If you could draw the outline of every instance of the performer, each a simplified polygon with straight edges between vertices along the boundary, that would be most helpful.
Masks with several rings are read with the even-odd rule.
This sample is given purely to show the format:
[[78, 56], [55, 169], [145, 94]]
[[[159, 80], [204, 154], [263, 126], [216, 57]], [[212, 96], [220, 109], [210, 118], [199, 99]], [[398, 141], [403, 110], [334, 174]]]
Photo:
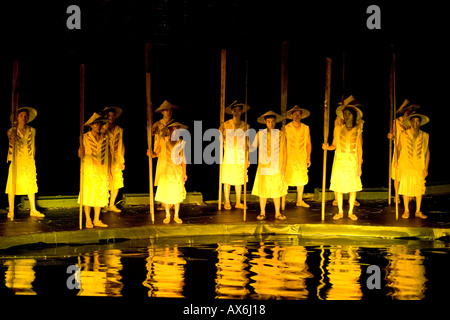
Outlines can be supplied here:
[[330, 189], [337, 192], [338, 204], [339, 212], [332, 218], [336, 220], [343, 218], [343, 193], [350, 193], [349, 202], [349, 208], [348, 215], [350, 219], [357, 220], [357, 216], [353, 214], [353, 210], [356, 196], [356, 192], [362, 190], [361, 178], [362, 152], [362, 126], [357, 124], [362, 117], [362, 112], [357, 106], [343, 104], [337, 108], [336, 112], [337, 116], [345, 121], [343, 125], [337, 124], [334, 129], [334, 133], [333, 142], [331, 146], [325, 143], [321, 147], [326, 150], [336, 150], [332, 169]]
[[[160, 107], [155, 110], [155, 112], [159, 112], [163, 114], [163, 118], [153, 124], [152, 133], [155, 137], [154, 146], [154, 152], [160, 143], [160, 139], [169, 139], [169, 131], [167, 125], [173, 120], [172, 118], [173, 110], [178, 108], [178, 106], [172, 104], [166, 100], [160, 105]], [[159, 181], [161, 173], [161, 160], [158, 156], [158, 158], [155, 175], [154, 186], [158, 186]], [[164, 210], [164, 205], [162, 202], [158, 210]]]
[[155, 200], [164, 203], [166, 215], [166, 217], [162, 222], [166, 224], [170, 222], [170, 208], [172, 204], [174, 207], [174, 221], [180, 225], [182, 221], [179, 216], [180, 203], [186, 198], [185, 181], [187, 180], [186, 169], [186, 159], [184, 155], [184, 147], [186, 143], [180, 139], [177, 129], [186, 129], [188, 127], [177, 122], [173, 122], [166, 127], [169, 129], [170, 139], [160, 139], [158, 145], [152, 155], [154, 157], [158, 156], [161, 161], [160, 174], [160, 178], [155, 197]]
[[[394, 120], [392, 131], [387, 136], [389, 140], [394, 140], [396, 136], [396, 145], [398, 146], [400, 136], [408, 128], [403, 124], [403, 120], [407, 118], [410, 115], [416, 112], [420, 107], [419, 105], [413, 104], [412, 104], [407, 98], [399, 108], [396, 113], [399, 114], [403, 114], [403, 115]], [[398, 192], [399, 188], [400, 180], [397, 174], [397, 171], [394, 165], [397, 161], [396, 155], [397, 156], [396, 152], [394, 152], [392, 160], [392, 178], [394, 181], [394, 186], [396, 194], [395, 202], [400, 203], [400, 200], [398, 196]]]
[[[285, 178], [288, 185], [297, 187], [297, 197], [296, 206], [303, 207], [310, 207], [303, 199], [304, 186], [308, 183], [308, 168], [311, 164], [310, 155], [311, 157], [311, 143], [309, 126], [301, 123], [301, 119], [307, 118], [310, 114], [308, 110], [300, 108], [296, 105], [286, 113], [286, 119], [292, 119], [293, 121], [286, 125], [285, 129], [287, 145], [287, 161]], [[286, 196], [283, 195], [281, 207], [284, 211]]]
[[109, 148], [111, 153], [111, 169], [112, 179], [109, 184], [110, 195], [109, 206], [103, 208], [102, 212], [112, 211], [113, 212], [122, 212], [115, 204], [119, 189], [124, 187], [123, 172], [125, 165], [125, 161], [124, 157], [125, 149], [123, 139], [123, 129], [119, 126], [115, 124], [115, 120], [122, 114], [122, 108], [113, 106], [115, 107], [107, 107], [99, 114], [108, 120], [101, 130], [108, 135], [110, 144]]
[[[5, 193], [8, 194], [9, 207], [8, 218], [13, 218], [11, 210], [14, 206], [15, 195], [28, 195], [30, 206], [30, 216], [41, 217], [46, 217], [36, 209], [35, 198], [35, 194], [38, 190], [36, 174], [35, 155], [35, 143], [36, 129], [27, 124], [36, 118], [37, 114], [36, 109], [29, 107], [22, 107], [17, 110], [17, 131], [15, 144], [16, 146], [16, 153], [15, 157], [16, 167], [15, 194], [12, 185], [12, 163], [10, 164]], [[7, 158], [7, 162], [12, 162], [13, 154], [13, 145], [14, 139], [12, 127], [7, 132], [9, 143], [9, 148]]]
[[[84, 125], [90, 127], [90, 131], [83, 135], [83, 146], [79, 148], [78, 153], [79, 157], [83, 159], [84, 172], [83, 195], [83, 202], [86, 219], [86, 228], [101, 227], [108, 227], [100, 219], [100, 214], [101, 208], [107, 206], [109, 196], [108, 187], [112, 179], [111, 170], [111, 163], [109, 147], [109, 138], [107, 134], [101, 130], [102, 126], [108, 121], [98, 113], [94, 113]], [[90, 214], [91, 207], [94, 207], [94, 219], [92, 222]], [[80, 197], [77, 202], [80, 203]]]
[[[359, 103], [353, 96], [352, 94], [344, 100], [344, 105], [348, 105], [350, 104], [357, 107], [362, 107], [362, 104]], [[341, 125], [341, 126], [344, 125], [344, 121], [341, 117], [336, 116], [334, 124], [334, 127]], [[332, 203], [333, 206], [338, 206], [338, 196], [336, 191], [334, 191], [334, 199]], [[361, 131], [363, 129], [364, 121], [365, 120], [361, 119], [357, 121], [357, 125], [361, 127]], [[355, 198], [354, 205], [355, 206], [360, 206], [360, 203]], [[342, 102], [340, 102], [339, 105], [342, 105]], [[350, 198], [349, 200], [349, 205], [350, 203]]]
[[405, 211], [401, 218], [409, 219], [409, 201], [410, 197], [416, 197], [416, 208], [415, 217], [423, 219], [428, 218], [420, 211], [422, 196], [426, 191], [425, 183], [425, 179], [428, 174], [428, 170], [430, 158], [429, 143], [429, 135], [418, 128], [423, 125], [429, 122], [429, 118], [420, 114], [414, 114], [407, 117], [403, 120], [403, 124], [408, 128], [400, 136], [397, 151], [398, 161], [397, 165], [399, 180], [399, 194], [403, 195]]
[[267, 128], [258, 132], [252, 144], [252, 150], [259, 146], [258, 168], [255, 177], [252, 193], [260, 198], [260, 213], [257, 217], [258, 220], [264, 220], [266, 216], [265, 210], [267, 198], [273, 198], [275, 209], [275, 219], [282, 220], [286, 220], [286, 216], [280, 213], [280, 198], [287, 194], [288, 187], [285, 180], [284, 176], [286, 169], [286, 139], [285, 135], [281, 130], [275, 129], [276, 123], [280, 122], [285, 118], [272, 111], [268, 111], [257, 119], [258, 123], [266, 124]]
[[[249, 166], [249, 161], [245, 157], [245, 148], [248, 147], [245, 133], [249, 128], [248, 124], [245, 128], [245, 123], [241, 119], [241, 113], [249, 110], [249, 106], [241, 103], [233, 103], [225, 109], [225, 114], [232, 114], [233, 118], [223, 123], [223, 126], [220, 127], [220, 131], [222, 132], [224, 144], [224, 155], [222, 171], [222, 181], [224, 185], [224, 192], [225, 200], [224, 209], [229, 210], [231, 209], [230, 198], [230, 193], [231, 185], [234, 185], [236, 194], [236, 203], [235, 208], [244, 209], [244, 206], [241, 202], [241, 194], [242, 186], [247, 180], [247, 169]], [[232, 135], [227, 141], [227, 132]]]

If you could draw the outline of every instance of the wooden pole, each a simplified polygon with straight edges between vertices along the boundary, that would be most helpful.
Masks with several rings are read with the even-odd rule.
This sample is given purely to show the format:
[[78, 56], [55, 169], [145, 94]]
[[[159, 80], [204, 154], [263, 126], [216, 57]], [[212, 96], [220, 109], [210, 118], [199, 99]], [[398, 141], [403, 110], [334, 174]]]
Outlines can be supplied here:
[[15, 209], [14, 202], [16, 191], [17, 164], [16, 161], [17, 149], [16, 151], [17, 129], [17, 114], [19, 95], [19, 84], [20, 68], [20, 64], [19, 60], [15, 59], [13, 63], [12, 95], [11, 120], [12, 129], [11, 127], [12, 147], [11, 170], [11, 192], [13, 200], [12, 205], [9, 209], [9, 215], [10, 219], [14, 219], [14, 213]]
[[[288, 77], [288, 63], [289, 45], [287, 41], [282, 42], [281, 63], [281, 116], [285, 117], [286, 116], [287, 104], [287, 99]], [[284, 127], [287, 119], [283, 118], [282, 125], [283, 129]]]
[[[395, 67], [396, 59], [395, 52], [392, 45], [392, 51], [393, 56], [392, 61], [392, 89], [393, 95], [392, 93], [393, 107], [393, 113], [397, 110], [396, 105], [396, 78]], [[397, 154], [396, 160], [397, 162], [399, 156], [397, 152], [397, 137], [398, 133], [396, 129], [395, 131], [394, 138], [394, 147], [395, 151]], [[395, 206], [396, 220], [398, 220], [398, 201], [393, 201], [395, 202]], [[398, 191], [399, 190], [396, 190], [395, 195], [395, 199], [399, 198]], [[398, 174], [398, 170], [397, 168], [395, 176], [395, 180], [397, 180]]]
[[[151, 83], [150, 62], [151, 44], [147, 43], [145, 46], [145, 52], [146, 74], [146, 97], [147, 119], [147, 138], [148, 148], [151, 152], [153, 150], [152, 145], [152, 135], [153, 119], [153, 115], [151, 97]], [[150, 211], [152, 223], [154, 223], [154, 203], [153, 180], [153, 162], [151, 154], [149, 157], [149, 195]]]
[[[221, 49], [221, 77], [220, 100], [220, 126], [223, 127], [225, 116], [225, 91], [226, 85], [225, 87], [226, 81], [226, 49]], [[218, 204], [218, 210], [221, 211], [222, 199], [222, 188], [223, 156], [223, 138], [220, 142], [221, 146], [220, 158], [219, 181]]]
[[[394, 114], [393, 116], [394, 110], [394, 106], [393, 108], [394, 103], [393, 96], [393, 76], [394, 78], [393, 71], [394, 73], [393, 67], [393, 63], [391, 63], [390, 70], [390, 75], [389, 92], [390, 102], [389, 123], [389, 131], [392, 135], [393, 133], [393, 122]], [[391, 139], [389, 139], [389, 160], [388, 165], [389, 163], [388, 172], [389, 170], [388, 192], [388, 205], [392, 204], [391, 203], [392, 187], [391, 189], [392, 181], [392, 163], [393, 159], [392, 154], [392, 144], [393, 146]]]
[[[247, 145], [247, 137], [248, 136], [244, 135], [245, 141], [244, 146], [245, 150], [244, 155], [245, 170], [244, 181], [244, 186], [243, 191], [244, 199], [243, 203], [244, 207], [243, 215], [243, 219], [244, 223], [246, 221], [247, 205], [247, 181], [246, 183], [247, 175], [247, 163], [248, 153], [249, 151]], [[247, 128], [247, 109], [248, 98], [247, 94], [248, 82], [248, 60], [246, 60], [246, 64], [245, 83], [245, 103], [244, 107], [245, 111], [244, 120], [244, 130], [248, 129]]]
[[[80, 68], [80, 125], [80, 139], [79, 137], [80, 148], [83, 148], [84, 124], [84, 102], [85, 80], [85, 65], [81, 63]], [[80, 190], [79, 221], [79, 229], [82, 229], [83, 202], [84, 196], [84, 150], [80, 158]]]
[[[324, 112], [324, 144], [328, 143], [329, 129], [330, 98], [331, 78], [331, 67], [332, 61], [330, 58], [326, 58], [326, 65], [325, 88]], [[323, 168], [322, 191], [322, 201], [321, 216], [321, 220], [324, 221], [325, 219], [325, 195], [326, 173], [327, 151], [328, 150], [324, 150], [323, 155]]]

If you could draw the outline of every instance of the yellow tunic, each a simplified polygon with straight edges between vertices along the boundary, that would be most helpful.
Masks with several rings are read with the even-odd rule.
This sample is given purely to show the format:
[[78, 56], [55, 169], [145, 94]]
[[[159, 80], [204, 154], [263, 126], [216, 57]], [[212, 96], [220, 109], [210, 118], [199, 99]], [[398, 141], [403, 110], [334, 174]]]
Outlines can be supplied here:
[[[405, 117], [402, 116], [394, 120], [394, 129], [393, 133], [396, 139], [396, 144], [394, 145], [398, 145], [401, 134], [407, 129], [410, 128], [403, 124], [403, 121]], [[392, 163], [391, 162], [392, 170], [392, 179], [395, 180], [400, 180], [400, 177], [396, 175], [398, 175], [397, 169], [395, 168], [394, 164], [396, 161], [396, 152], [393, 152]], [[397, 132], [396, 136], [395, 132]]]
[[[26, 126], [24, 132], [17, 130], [16, 151], [16, 155], [15, 159], [16, 163], [16, 184], [15, 195], [24, 195], [37, 193], [38, 189], [37, 184], [35, 158], [35, 140], [36, 130], [30, 126]], [[8, 194], [12, 192], [12, 166], [10, 164], [5, 194], [6, 192]], [[12, 162], [12, 145], [10, 144], [7, 158], [7, 162]]]
[[[155, 151], [157, 147], [160, 143], [160, 140], [168, 140], [169, 137], [165, 136], [163, 130], [167, 123], [162, 119], [154, 123], [152, 131], [155, 132], [154, 151]], [[162, 161], [160, 157], [158, 157], [155, 175], [154, 186], [158, 186], [159, 181], [161, 173], [161, 169], [162, 165], [161, 161]], [[167, 133], [168, 135], [168, 130]]]
[[300, 128], [295, 128], [292, 121], [285, 126], [287, 146], [287, 161], [285, 178], [288, 185], [291, 186], [305, 186], [308, 182], [307, 155], [307, 143], [310, 138], [310, 134], [309, 125], [301, 124]]
[[108, 130], [106, 125], [104, 128], [109, 137], [111, 156], [111, 168], [112, 180], [109, 184], [109, 190], [113, 190], [118, 189], [124, 187], [122, 167], [124, 165], [125, 161], [124, 157], [125, 149], [123, 141], [123, 129], [118, 126], [114, 126], [113, 130]]
[[[83, 135], [83, 146], [85, 151], [84, 160], [84, 170], [83, 193], [83, 205], [94, 207], [103, 207], [109, 205], [108, 176], [110, 164], [109, 153], [109, 139], [107, 134], [102, 133], [98, 142], [91, 131]], [[81, 201], [78, 198], [78, 203]]]
[[186, 161], [183, 150], [185, 143], [182, 139], [174, 145], [172, 145], [171, 141], [160, 140], [161, 148], [159, 158], [161, 162], [159, 182], [155, 196], [155, 200], [168, 204], [174, 204], [181, 203], [186, 197], [186, 191], [184, 186], [182, 161]]
[[412, 130], [405, 130], [400, 137], [401, 150], [399, 158], [399, 173], [400, 181], [399, 194], [413, 197], [425, 194], [426, 187], [425, 186], [425, 179], [423, 176], [423, 171], [425, 168], [426, 153], [428, 150], [429, 134], [419, 130], [418, 137], [414, 138]]
[[[284, 177], [281, 173], [281, 168], [283, 164], [283, 160], [286, 155], [286, 139], [285, 135], [281, 130], [273, 129], [270, 135], [266, 129], [259, 131], [255, 140], [259, 138], [259, 149], [258, 166], [252, 191], [252, 194], [262, 198], [277, 198], [287, 194], [288, 188]], [[278, 131], [280, 139], [273, 141], [272, 136]]]
[[330, 190], [343, 193], [362, 191], [362, 185], [360, 176], [357, 175], [358, 167], [358, 144], [362, 143], [362, 129], [360, 125], [357, 125], [348, 131], [345, 125], [337, 125], [334, 130], [334, 134], [336, 146], [332, 171], [331, 178]]
[[235, 125], [233, 119], [224, 122], [223, 129], [226, 130], [234, 130], [234, 142], [229, 138], [227, 141], [227, 134], [225, 131], [224, 146], [224, 156], [222, 170], [222, 182], [231, 185], [243, 185], [247, 178], [245, 160], [245, 144], [246, 138], [245, 133], [250, 127], [245, 128], [245, 123], [242, 121], [238, 128]]

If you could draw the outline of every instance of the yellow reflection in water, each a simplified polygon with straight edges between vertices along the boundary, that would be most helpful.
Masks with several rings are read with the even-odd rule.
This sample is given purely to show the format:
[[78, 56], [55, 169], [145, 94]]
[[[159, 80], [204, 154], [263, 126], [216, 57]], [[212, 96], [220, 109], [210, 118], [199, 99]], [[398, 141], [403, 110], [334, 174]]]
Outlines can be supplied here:
[[390, 246], [386, 257], [389, 261], [389, 264], [386, 269], [386, 278], [388, 282], [387, 286], [392, 288], [393, 292], [387, 294], [394, 299], [405, 300], [420, 300], [426, 297], [424, 293], [426, 289], [425, 283], [427, 280], [425, 276], [425, 267], [423, 264], [424, 257], [418, 249], [410, 249], [403, 245]]
[[253, 281], [249, 285], [255, 290], [255, 299], [307, 299], [308, 295], [305, 280], [313, 275], [308, 271], [308, 267], [306, 263], [307, 252], [304, 246], [287, 246], [283, 247], [278, 245], [272, 246], [267, 246], [261, 242], [257, 252], [253, 252], [249, 262], [250, 266], [249, 270], [253, 273], [249, 278]]
[[91, 254], [84, 254], [81, 256], [80, 271], [80, 277], [81, 287], [78, 296], [121, 296], [121, 291], [123, 287], [121, 280], [122, 278], [119, 272], [123, 269], [121, 261], [121, 250], [117, 249], [109, 249], [101, 252], [95, 251]]
[[361, 268], [359, 262], [358, 248], [350, 246], [336, 246], [336, 248], [330, 249], [329, 263], [327, 267], [329, 282], [331, 286], [326, 293], [326, 298], [329, 300], [359, 300], [362, 296], [361, 286], [359, 280], [361, 273]]
[[4, 262], [4, 264], [8, 267], [5, 273], [5, 283], [6, 287], [14, 291], [15, 295], [36, 295], [36, 292], [33, 290], [32, 283], [35, 279], [35, 274], [34, 267], [36, 264], [36, 259], [13, 259]]
[[247, 259], [245, 255], [249, 252], [243, 243], [237, 244], [220, 244], [219, 242], [217, 249], [218, 255], [216, 284], [216, 298], [239, 299], [245, 298], [250, 291], [246, 287], [248, 280], [247, 276], [249, 272], [244, 269], [249, 266], [246, 262]]
[[151, 297], [183, 297], [184, 277], [186, 260], [183, 257], [182, 253], [178, 250], [178, 246], [165, 246], [163, 247], [151, 245], [148, 249], [149, 256], [146, 259], [147, 263], [146, 264], [147, 273], [146, 280], [144, 280], [143, 285], [149, 289], [148, 296]]

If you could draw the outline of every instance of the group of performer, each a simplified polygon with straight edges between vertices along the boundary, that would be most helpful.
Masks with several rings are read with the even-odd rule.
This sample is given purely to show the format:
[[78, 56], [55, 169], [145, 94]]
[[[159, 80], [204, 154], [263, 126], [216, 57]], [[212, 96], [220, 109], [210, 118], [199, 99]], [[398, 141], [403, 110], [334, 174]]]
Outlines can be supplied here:
[[[224, 192], [224, 210], [231, 210], [230, 189], [233, 184], [236, 194], [235, 208], [244, 209], [242, 201], [242, 186], [248, 181], [249, 151], [259, 148], [258, 165], [251, 194], [259, 197], [260, 211], [257, 220], [266, 220], [266, 205], [268, 197], [273, 199], [275, 210], [275, 220], [286, 220], [286, 216], [281, 213], [285, 208], [285, 200], [289, 186], [298, 188], [296, 206], [310, 207], [303, 199], [304, 186], [308, 183], [308, 169], [311, 164], [311, 140], [309, 126], [302, 122], [311, 112], [296, 105], [283, 116], [270, 110], [257, 118], [257, 122], [266, 126], [265, 130], [259, 130], [251, 144], [245, 133], [251, 127], [241, 119], [241, 115], [249, 110], [249, 105], [234, 102], [224, 112], [233, 116], [219, 126], [223, 136], [224, 151], [221, 174]], [[78, 201], [84, 208], [87, 228], [108, 226], [100, 220], [100, 212], [120, 212], [115, 203], [118, 192], [124, 185], [122, 172], [125, 167], [123, 129], [114, 123], [124, 110], [118, 107], [107, 107], [99, 113], [94, 113], [84, 125], [91, 129], [83, 135], [78, 154], [82, 161], [83, 182]], [[387, 138], [396, 141], [392, 164], [394, 184], [397, 196], [394, 201], [399, 202], [399, 195], [403, 195], [404, 203], [403, 219], [409, 218], [409, 203], [411, 196], [416, 198], [416, 218], [427, 218], [420, 210], [422, 196], [425, 192], [425, 184], [430, 158], [428, 134], [420, 130], [421, 126], [429, 122], [429, 118], [415, 111], [420, 107], [405, 100], [397, 112], [402, 115], [395, 120], [392, 130]], [[348, 217], [353, 220], [358, 219], [353, 210], [356, 202], [356, 192], [363, 190], [361, 180], [363, 156], [363, 116], [360, 103], [350, 96], [337, 107], [332, 144], [324, 143], [322, 149], [335, 151], [329, 190], [334, 191], [339, 212], [332, 217], [336, 220], [343, 218], [343, 193], [349, 193]], [[155, 112], [164, 116], [152, 126], [154, 141], [153, 150], [147, 150], [147, 155], [158, 158], [154, 184], [157, 188], [155, 198], [166, 212], [164, 223], [170, 223], [172, 206], [174, 210], [173, 222], [183, 223], [179, 216], [180, 204], [186, 197], [185, 183], [187, 179], [184, 151], [185, 142], [181, 139], [178, 129], [188, 129], [184, 125], [172, 119], [173, 111], [179, 107], [165, 100]], [[17, 110], [17, 125], [8, 131], [9, 144], [8, 161], [13, 160], [13, 145], [16, 149], [15, 160], [16, 173], [13, 180], [13, 165], [10, 165], [6, 189], [9, 205], [8, 217], [13, 218], [14, 195], [28, 195], [31, 216], [45, 217], [36, 209], [35, 196], [37, 189], [35, 157], [35, 129], [28, 125], [37, 115], [36, 108], [24, 107]], [[286, 119], [293, 119], [279, 130], [275, 126]], [[94, 220], [91, 219], [91, 207], [94, 207]], [[233, 137], [226, 136], [233, 129]]]

